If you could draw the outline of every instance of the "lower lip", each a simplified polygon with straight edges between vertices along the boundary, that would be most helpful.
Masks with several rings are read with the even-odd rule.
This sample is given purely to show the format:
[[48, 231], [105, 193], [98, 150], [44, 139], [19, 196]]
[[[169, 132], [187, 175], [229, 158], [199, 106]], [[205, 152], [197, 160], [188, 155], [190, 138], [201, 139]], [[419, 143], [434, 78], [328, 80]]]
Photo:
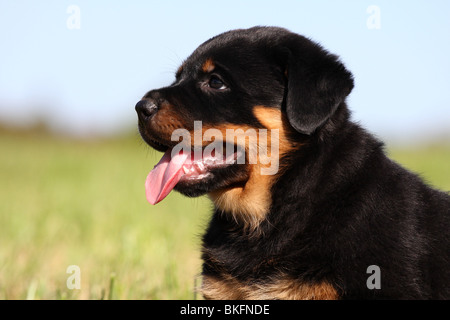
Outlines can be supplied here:
[[211, 174], [210, 172], [206, 172], [208, 173], [203, 173], [199, 175], [190, 175], [186, 174], [181, 177], [180, 182], [185, 181], [199, 181], [204, 179], [212, 175]]

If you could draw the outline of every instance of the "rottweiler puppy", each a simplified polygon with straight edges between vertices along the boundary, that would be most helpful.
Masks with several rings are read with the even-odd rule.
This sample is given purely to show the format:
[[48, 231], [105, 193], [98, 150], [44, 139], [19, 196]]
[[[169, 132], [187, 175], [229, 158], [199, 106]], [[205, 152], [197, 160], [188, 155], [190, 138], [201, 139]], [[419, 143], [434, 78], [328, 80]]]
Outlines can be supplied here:
[[303, 36], [275, 27], [255, 27], [250, 29], [229, 31], [210, 39], [198, 47], [177, 70], [175, 81], [169, 86], [148, 92], [136, 105], [141, 136], [150, 146], [165, 154], [146, 179], [147, 200], [154, 204], [160, 201], [173, 189], [189, 197], [207, 194], [214, 203], [214, 213], [203, 239], [202, 295], [208, 299], [450, 299], [450, 196], [428, 186], [417, 176], [387, 158], [381, 142], [351, 120], [346, 100], [354, 85], [353, 77], [337, 57]]

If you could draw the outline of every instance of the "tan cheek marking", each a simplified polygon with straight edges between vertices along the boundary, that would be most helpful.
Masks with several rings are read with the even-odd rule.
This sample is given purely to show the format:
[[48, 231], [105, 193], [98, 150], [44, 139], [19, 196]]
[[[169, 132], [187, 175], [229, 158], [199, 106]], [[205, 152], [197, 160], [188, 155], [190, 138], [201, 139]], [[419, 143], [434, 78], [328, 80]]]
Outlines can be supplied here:
[[295, 149], [296, 149], [302, 145], [297, 142], [290, 140], [290, 135], [296, 132], [290, 125], [286, 115], [276, 108], [270, 108], [263, 106], [254, 106], [253, 111], [254, 115], [263, 126], [268, 129], [279, 129], [279, 144], [280, 156], [290, 152]]
[[[255, 230], [259, 224], [264, 218], [270, 206], [271, 201], [270, 188], [270, 182], [274, 177], [260, 174], [262, 168], [271, 166], [268, 164], [262, 164], [259, 158], [253, 160], [251, 164], [246, 164], [248, 169], [249, 177], [248, 181], [242, 186], [209, 192], [209, 195], [216, 207], [225, 212], [231, 214], [236, 221], [244, 223], [245, 227], [251, 231]], [[245, 149], [247, 160], [250, 153], [259, 156], [259, 153], [255, 150], [250, 151], [250, 148], [259, 148], [264, 147], [259, 139], [259, 134], [256, 135], [256, 145], [250, 145], [248, 134], [254, 132], [258, 133], [258, 128], [254, 128], [249, 126], [239, 126], [232, 124], [227, 124], [213, 127], [213, 129], [218, 129], [221, 133], [225, 141], [234, 144], [238, 144]], [[234, 137], [227, 136], [227, 130], [239, 130], [243, 134], [238, 134]], [[211, 128], [203, 127], [204, 132]], [[202, 143], [206, 145], [210, 142]], [[267, 154], [270, 155], [270, 149]]]
[[[249, 154], [259, 156], [246, 165], [248, 172], [248, 179], [243, 186], [236, 187], [213, 191], [209, 195], [216, 207], [226, 213], [230, 213], [236, 221], [242, 222], [248, 231], [255, 231], [266, 216], [270, 208], [272, 202], [270, 189], [283, 169], [283, 164], [279, 163], [280, 157], [301, 146], [297, 143], [289, 140], [289, 131], [293, 130], [288, 124], [286, 117], [279, 109], [260, 106], [255, 106], [253, 110], [255, 116], [267, 131], [266, 139], [260, 139], [259, 128], [232, 124], [224, 124], [217, 126], [202, 125], [202, 133], [200, 138], [203, 146], [208, 146], [211, 142], [203, 139], [207, 130], [212, 129], [219, 131], [223, 140], [233, 144], [239, 143], [245, 150], [248, 159]], [[160, 132], [170, 137], [175, 129], [186, 127], [170, 106], [163, 106], [152, 120]], [[260, 174], [264, 171], [269, 172], [274, 160], [278, 161], [278, 166], [273, 174]], [[250, 144], [249, 134], [256, 133], [256, 143]], [[273, 129], [278, 130], [278, 139], [271, 140]], [[231, 137], [227, 135], [227, 130], [241, 133]], [[195, 141], [195, 133], [191, 130], [191, 146]], [[267, 150], [261, 156], [260, 150]]]
[[[268, 169], [271, 164], [259, 157], [255, 164], [247, 164], [249, 171], [249, 178], [244, 186], [219, 190], [209, 193], [210, 198], [214, 201], [216, 207], [227, 213], [231, 213], [235, 220], [243, 222], [247, 229], [251, 231], [255, 231], [264, 219], [270, 208], [272, 202], [270, 189], [272, 185], [276, 180], [283, 168], [281, 163], [278, 172], [272, 175], [261, 175], [262, 169]], [[254, 106], [253, 113], [258, 120], [267, 130], [267, 140], [258, 140], [258, 148], [267, 150], [267, 156], [273, 159], [279, 160], [283, 155], [299, 147], [299, 143], [294, 142], [289, 140], [289, 134], [292, 129], [290, 126], [286, 117], [279, 109], [262, 106]], [[255, 129], [258, 133], [258, 128], [246, 127], [231, 125], [224, 125], [219, 129], [225, 134], [226, 129], [241, 129], [245, 131], [249, 129]], [[271, 130], [277, 129], [279, 139], [272, 141], [272, 137]], [[249, 155], [248, 143], [246, 143], [246, 154]], [[271, 154], [273, 145], [276, 154]]]
[[151, 120], [152, 125], [157, 127], [158, 132], [159, 132], [163, 135], [167, 136], [169, 140], [172, 135], [173, 131], [180, 128], [184, 128], [185, 126], [177, 113], [173, 111], [172, 112], [173, 108], [169, 106], [170, 107], [162, 107], [154, 116]]

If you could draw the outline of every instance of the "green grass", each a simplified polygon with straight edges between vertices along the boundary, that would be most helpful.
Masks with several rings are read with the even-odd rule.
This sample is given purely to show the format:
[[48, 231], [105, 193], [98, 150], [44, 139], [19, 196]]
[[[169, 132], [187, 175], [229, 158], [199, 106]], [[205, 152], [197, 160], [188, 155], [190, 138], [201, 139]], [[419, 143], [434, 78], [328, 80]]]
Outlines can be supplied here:
[[400, 147], [388, 149], [388, 154], [390, 157], [420, 176], [430, 185], [445, 191], [450, 191], [450, 145], [447, 143], [443, 143], [439, 144], [432, 144], [425, 146], [413, 148], [414, 147], [402, 148]]
[[[145, 146], [137, 135], [133, 138], [104, 141], [81, 142], [61, 140], [43, 135], [31, 136], [14, 136], [2, 134], [0, 138], [0, 299], [98, 299], [110, 297], [116, 299], [192, 299], [195, 276], [200, 272], [200, 236], [208, 218], [210, 205], [205, 198], [189, 199], [172, 192], [167, 199], [156, 206], [149, 205], [145, 200], [144, 183], [146, 176], [160, 156]], [[69, 290], [65, 283], [69, 276], [66, 272], [68, 265], [78, 265], [81, 271], [81, 289]], [[115, 275], [111, 292], [111, 274]]]
[[[13, 134], [0, 131], [0, 299], [193, 299], [196, 276], [200, 271], [200, 239], [209, 218], [211, 205], [206, 198], [189, 199], [172, 192], [167, 199], [154, 207], [145, 201], [144, 182], [149, 171], [158, 160], [161, 155], [147, 148], [138, 136], [105, 140], [77, 141], [57, 138], [43, 134]], [[405, 150], [396, 148], [390, 152], [393, 157], [412, 170], [420, 173], [430, 183], [444, 190], [450, 190], [450, 148], [436, 146], [425, 148]], [[79, 266], [81, 273], [81, 289], [68, 289], [66, 283], [70, 274], [65, 272], [70, 264]]]

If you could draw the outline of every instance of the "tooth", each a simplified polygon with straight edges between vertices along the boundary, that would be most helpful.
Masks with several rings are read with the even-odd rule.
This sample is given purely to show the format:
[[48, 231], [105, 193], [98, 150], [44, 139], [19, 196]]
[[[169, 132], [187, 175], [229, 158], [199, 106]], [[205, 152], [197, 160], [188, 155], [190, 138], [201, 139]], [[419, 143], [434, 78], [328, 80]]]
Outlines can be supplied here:
[[188, 174], [189, 173], [189, 169], [185, 166], [182, 167], [182, 168], [185, 174]]

